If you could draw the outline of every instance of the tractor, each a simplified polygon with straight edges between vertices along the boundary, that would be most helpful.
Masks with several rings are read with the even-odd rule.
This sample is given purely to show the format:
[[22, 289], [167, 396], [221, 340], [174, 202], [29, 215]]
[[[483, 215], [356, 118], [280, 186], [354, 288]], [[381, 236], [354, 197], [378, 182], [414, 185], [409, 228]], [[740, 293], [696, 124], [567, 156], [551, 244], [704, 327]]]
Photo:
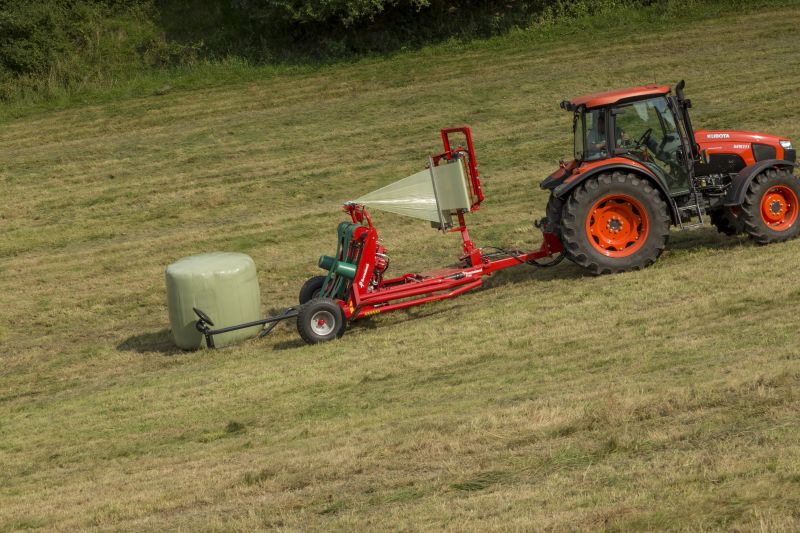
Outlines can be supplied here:
[[565, 257], [594, 274], [614, 273], [641, 269], [655, 262], [666, 246], [672, 225], [684, 230], [702, 226], [709, 222], [726, 235], [748, 234], [760, 245], [794, 238], [800, 231], [798, 216], [800, 181], [793, 173], [796, 162], [796, 151], [789, 139], [760, 133], [726, 130], [716, 131], [694, 130], [690, 117], [691, 101], [684, 97], [685, 81], [680, 81], [673, 94], [668, 86], [649, 85], [591, 94], [560, 102], [561, 108], [573, 113], [574, 156], [571, 162], [561, 161], [557, 170], [541, 182], [540, 186], [550, 192], [545, 218], [541, 222], [545, 231], [554, 233], [562, 244]]

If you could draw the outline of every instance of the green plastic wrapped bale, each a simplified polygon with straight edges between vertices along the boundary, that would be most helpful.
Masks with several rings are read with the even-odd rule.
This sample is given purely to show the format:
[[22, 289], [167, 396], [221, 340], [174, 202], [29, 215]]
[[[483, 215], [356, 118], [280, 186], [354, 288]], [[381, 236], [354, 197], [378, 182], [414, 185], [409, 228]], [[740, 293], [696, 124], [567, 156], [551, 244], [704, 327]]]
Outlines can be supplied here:
[[[174, 339], [177, 346], [183, 349], [196, 349], [204, 345], [204, 337], [195, 327], [197, 317], [192, 308], [196, 307], [206, 313], [214, 323], [213, 330], [261, 319], [261, 307], [260, 293], [255, 264], [249, 256], [239, 253], [214, 252], [182, 258], [166, 268], [166, 281], [169, 316]], [[215, 346], [220, 347], [258, 335], [261, 326], [248, 328], [214, 336]]]

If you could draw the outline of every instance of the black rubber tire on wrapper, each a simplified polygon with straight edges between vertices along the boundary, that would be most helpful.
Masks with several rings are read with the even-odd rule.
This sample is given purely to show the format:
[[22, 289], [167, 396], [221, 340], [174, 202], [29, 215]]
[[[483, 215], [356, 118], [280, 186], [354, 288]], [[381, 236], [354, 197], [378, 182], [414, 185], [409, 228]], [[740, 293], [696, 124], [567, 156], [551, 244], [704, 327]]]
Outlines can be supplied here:
[[731, 211], [730, 208], [724, 207], [709, 212], [711, 223], [717, 228], [718, 232], [722, 233], [728, 236], [735, 236], [744, 233], [744, 224], [740, 217], [735, 216]]
[[329, 298], [315, 298], [300, 306], [297, 318], [297, 328], [300, 335], [307, 344], [316, 344], [337, 339], [344, 335], [346, 327], [346, 320], [344, 312], [337, 302]]
[[301, 288], [299, 294], [299, 303], [302, 305], [315, 298], [318, 297], [325, 282], [326, 276], [313, 276], [306, 281]]
[[[563, 206], [560, 230], [566, 257], [595, 275], [623, 272], [642, 269], [654, 263], [665, 248], [669, 234], [670, 219], [666, 203], [657, 189], [647, 180], [633, 173], [614, 172], [602, 174], [583, 183], [574, 190]], [[629, 235], [632, 240], [610, 245], [601, 240], [601, 236], [590, 234], [593, 229], [614, 239], [623, 239]], [[632, 227], [637, 229], [633, 234], [629, 233]], [[609, 223], [603, 224], [599, 221], [607, 219]]]
[[[800, 179], [785, 169], [769, 169], [755, 177], [751, 183], [742, 206], [742, 217], [745, 231], [759, 244], [766, 244], [783, 241], [796, 237], [800, 231], [800, 217], [798, 211], [798, 198], [800, 198]], [[780, 210], [782, 200], [786, 211], [784, 223], [768, 220], [769, 216], [763, 212], [771, 210], [772, 205], [777, 205]], [[769, 200], [775, 198], [774, 202]]]

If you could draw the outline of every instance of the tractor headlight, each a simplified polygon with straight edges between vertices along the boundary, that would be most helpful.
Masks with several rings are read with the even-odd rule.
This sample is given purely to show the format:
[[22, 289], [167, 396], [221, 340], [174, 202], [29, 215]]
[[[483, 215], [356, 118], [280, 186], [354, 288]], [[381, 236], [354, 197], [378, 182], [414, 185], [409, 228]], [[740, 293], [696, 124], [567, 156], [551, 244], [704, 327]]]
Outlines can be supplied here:
[[782, 141], [784, 140], [780, 141], [780, 145], [785, 149], [792, 149], [792, 145], [791, 141]]

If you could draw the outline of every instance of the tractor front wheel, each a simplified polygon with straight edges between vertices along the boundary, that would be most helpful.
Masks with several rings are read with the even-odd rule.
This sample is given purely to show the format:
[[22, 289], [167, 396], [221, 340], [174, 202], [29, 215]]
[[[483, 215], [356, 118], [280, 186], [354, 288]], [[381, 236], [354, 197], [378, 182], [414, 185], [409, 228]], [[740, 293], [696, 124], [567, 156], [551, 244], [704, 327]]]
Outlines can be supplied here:
[[346, 324], [346, 320], [344, 312], [340, 306], [335, 300], [328, 298], [314, 298], [301, 306], [297, 316], [297, 328], [300, 335], [307, 344], [316, 344], [333, 340], [344, 335]]
[[615, 172], [602, 174], [581, 184], [570, 196], [564, 204], [561, 222], [561, 238], [567, 258], [596, 275], [638, 270], [654, 263], [664, 249], [668, 238], [670, 221], [666, 204], [659, 191], [646, 180], [632, 173]]
[[797, 236], [800, 231], [800, 223], [798, 199], [800, 198], [800, 179], [787, 170], [781, 169], [770, 169], [756, 176], [750, 185], [742, 207], [742, 217], [745, 231], [759, 244], [766, 244], [783, 241]]
[[710, 212], [710, 219], [712, 224], [717, 228], [718, 232], [728, 236], [735, 236], [744, 232], [744, 226], [740, 216], [738, 216], [738, 209], [735, 213], [734, 208], [723, 207]]

